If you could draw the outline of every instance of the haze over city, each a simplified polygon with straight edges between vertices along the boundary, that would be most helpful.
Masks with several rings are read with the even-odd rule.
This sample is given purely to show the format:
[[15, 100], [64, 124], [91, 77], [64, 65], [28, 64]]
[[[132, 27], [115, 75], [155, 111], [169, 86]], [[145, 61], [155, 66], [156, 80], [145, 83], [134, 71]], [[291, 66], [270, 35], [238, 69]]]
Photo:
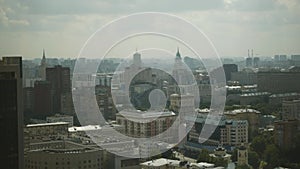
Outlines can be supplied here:
[[100, 1], [94, 0], [88, 1], [72, 0], [74, 1], [62, 0], [43, 1], [35, 0], [0, 0], [0, 55], [22, 55], [25, 59], [41, 57], [41, 49], [46, 48], [48, 58], [55, 57], [75, 58], [86, 41], [93, 33], [107, 23], [122, 16], [137, 12], [164, 12], [176, 15], [183, 18], [199, 27], [211, 40], [222, 57], [227, 56], [233, 57], [238, 56], [243, 57], [247, 57], [247, 49], [254, 49], [257, 56], [272, 56], [276, 54], [285, 54], [290, 55], [300, 53], [299, 45], [300, 41], [300, 21], [299, 17], [300, 11], [300, 1], [294, 0], [263, 0], [242, 1], [234, 0], [209, 0], [211, 1], [195, 0], [186, 2], [178, 0], [154, 1], [149, 0], [135, 1], [127, 0], [123, 1], [115, 0], [104, 0]]
[[0, 0], [0, 126], [1, 130], [0, 149], [0, 169], [205, 169], [300, 169], [300, 27], [300, 0], [294, 0], [155, 0], [47, 0]]

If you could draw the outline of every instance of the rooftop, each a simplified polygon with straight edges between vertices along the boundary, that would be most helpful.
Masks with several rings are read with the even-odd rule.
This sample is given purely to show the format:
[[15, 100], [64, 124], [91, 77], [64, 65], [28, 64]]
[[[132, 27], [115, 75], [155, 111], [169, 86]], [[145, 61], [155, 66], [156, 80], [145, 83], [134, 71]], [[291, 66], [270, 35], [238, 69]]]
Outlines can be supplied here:
[[300, 96], [300, 94], [298, 93], [284, 93], [280, 94], [273, 94], [269, 97], [281, 97], [294, 96]]
[[175, 166], [179, 166], [180, 161], [176, 160], [173, 160], [162, 158], [158, 159], [155, 160], [149, 161], [142, 163], [141, 164], [141, 165], [146, 166], [152, 166], [157, 167], [167, 165], [167, 164]]
[[260, 114], [260, 112], [254, 109], [234, 109], [236, 110], [228, 111], [224, 112], [224, 114], [233, 114], [248, 113], [253, 113]]
[[48, 126], [63, 125], [67, 125], [70, 123], [66, 122], [56, 122], [52, 123], [45, 123], [33, 124], [29, 124], [25, 126], [27, 127], [35, 127]]
[[126, 117], [126, 118], [143, 119], [152, 118], [156, 118], [172, 116], [176, 116], [176, 114], [174, 112], [170, 111], [125, 111], [127, 110], [123, 111], [117, 114], [118, 115], [122, 115]]
[[254, 92], [256, 93], [252, 93], [242, 94], [241, 97], [245, 97], [254, 96], [261, 96], [270, 95], [270, 93], [266, 92]]
[[84, 131], [99, 130], [101, 129], [101, 126], [99, 125], [86, 125], [88, 126], [73, 127], [69, 127], [68, 130], [70, 132]]

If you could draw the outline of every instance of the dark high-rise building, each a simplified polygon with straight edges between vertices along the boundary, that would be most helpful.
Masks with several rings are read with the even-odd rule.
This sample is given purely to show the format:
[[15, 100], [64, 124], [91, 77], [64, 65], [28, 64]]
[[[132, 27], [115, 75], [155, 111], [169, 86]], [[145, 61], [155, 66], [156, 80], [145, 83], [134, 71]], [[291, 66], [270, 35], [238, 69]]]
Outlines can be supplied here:
[[24, 169], [23, 136], [23, 125], [22, 86], [22, 57], [4, 57], [0, 62], [0, 126], [2, 133], [0, 141], [0, 145], [1, 149], [0, 154], [0, 162], [1, 168], [6, 169]]
[[34, 88], [32, 87], [26, 87], [24, 88], [23, 89], [23, 106], [24, 114], [27, 113], [32, 113], [34, 109]]
[[223, 64], [224, 74], [225, 72], [226, 81], [232, 80], [231, 79], [231, 73], [239, 71], [238, 70], [238, 66], [235, 64]]
[[34, 115], [38, 117], [42, 117], [44, 118], [52, 113], [52, 111], [51, 86], [50, 82], [46, 81], [36, 81], [34, 85]]
[[[63, 67], [59, 65], [54, 66], [56, 67], [46, 68], [46, 80], [50, 82], [51, 83], [52, 95], [52, 102], [53, 108], [52, 106], [53, 113], [60, 113], [62, 110], [62, 96], [67, 94], [71, 93], [71, 88], [70, 73], [70, 69], [66, 67]], [[72, 100], [72, 99], [68, 99], [70, 103]]]

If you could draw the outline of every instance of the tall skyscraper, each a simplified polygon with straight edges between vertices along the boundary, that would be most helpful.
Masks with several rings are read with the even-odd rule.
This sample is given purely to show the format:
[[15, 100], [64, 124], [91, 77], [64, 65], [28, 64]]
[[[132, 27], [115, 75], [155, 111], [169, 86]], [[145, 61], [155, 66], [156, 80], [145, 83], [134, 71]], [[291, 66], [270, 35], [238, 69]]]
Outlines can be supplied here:
[[62, 102], [67, 102], [72, 102], [72, 98], [70, 97], [68, 97], [67, 101], [65, 100], [67, 99], [62, 100], [62, 96], [63, 96], [67, 95], [71, 93], [71, 88], [70, 73], [70, 69], [66, 67], [63, 67], [59, 65], [54, 66], [56, 67], [46, 68], [46, 80], [50, 82], [51, 84], [52, 94], [52, 98], [53, 108], [52, 106], [53, 113], [61, 113], [62, 109]]
[[22, 86], [22, 57], [3, 57], [0, 61], [0, 127], [2, 131], [0, 142], [1, 151], [0, 152], [0, 162], [1, 168], [6, 169], [23, 169], [24, 167], [23, 158], [24, 160], [23, 145], [23, 125]]

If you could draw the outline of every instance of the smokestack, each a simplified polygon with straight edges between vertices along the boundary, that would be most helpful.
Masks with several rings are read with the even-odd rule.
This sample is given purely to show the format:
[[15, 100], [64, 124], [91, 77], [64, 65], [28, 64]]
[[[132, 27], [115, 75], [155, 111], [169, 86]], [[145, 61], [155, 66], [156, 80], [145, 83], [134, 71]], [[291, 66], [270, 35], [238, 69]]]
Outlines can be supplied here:
[[253, 57], [253, 48], [252, 50], [252, 59]]

